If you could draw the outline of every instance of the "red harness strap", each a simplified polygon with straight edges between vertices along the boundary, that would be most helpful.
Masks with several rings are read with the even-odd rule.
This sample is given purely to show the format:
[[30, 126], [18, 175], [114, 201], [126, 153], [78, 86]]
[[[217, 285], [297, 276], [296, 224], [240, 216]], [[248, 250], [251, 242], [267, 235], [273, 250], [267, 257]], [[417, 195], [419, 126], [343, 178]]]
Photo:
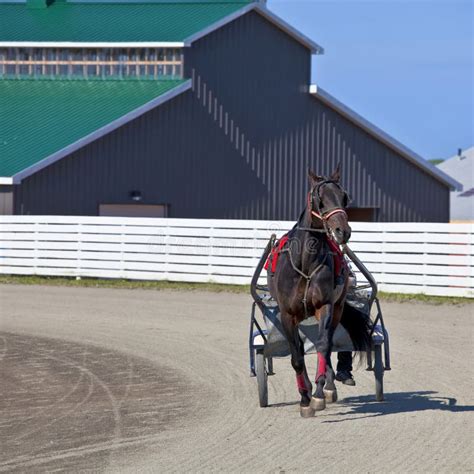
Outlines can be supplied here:
[[345, 267], [346, 263], [341, 250], [339, 246], [334, 240], [327, 236], [326, 238], [328, 245], [333, 253], [334, 257], [334, 271], [335, 277], [339, 276], [341, 272], [343, 267]]
[[[289, 239], [288, 235], [283, 235], [276, 243], [272, 249], [270, 254], [268, 257], [264, 266], [265, 270], [268, 270], [271, 264], [271, 271], [273, 274], [276, 270], [279, 257], [283, 248]], [[326, 238], [328, 245], [334, 256], [334, 272], [336, 277], [340, 275], [342, 269], [346, 264], [342, 252], [337, 244], [334, 240], [327, 236]]]
[[275, 245], [272, 249], [270, 254], [264, 266], [265, 270], [268, 270], [271, 261], [271, 272], [275, 272], [276, 271], [278, 259], [281, 252], [284, 246], [288, 240], [289, 239], [288, 235], [284, 235]]

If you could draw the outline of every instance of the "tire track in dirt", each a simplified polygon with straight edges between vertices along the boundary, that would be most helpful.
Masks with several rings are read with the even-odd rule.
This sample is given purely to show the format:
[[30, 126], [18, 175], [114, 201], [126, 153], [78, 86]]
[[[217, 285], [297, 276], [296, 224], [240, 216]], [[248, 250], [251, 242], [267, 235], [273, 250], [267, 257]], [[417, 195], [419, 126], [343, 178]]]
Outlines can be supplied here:
[[[135, 377], [130, 371], [131, 357], [97, 348], [51, 339], [4, 333], [3, 337], [8, 341], [9, 350], [1, 363], [0, 409], [2, 449], [0, 453], [0, 470], [10, 472], [40, 465], [42, 470], [52, 470], [57, 468], [57, 462], [67, 460], [67, 464], [61, 464], [61, 469], [104, 469], [113, 462], [111, 456], [128, 445], [133, 447], [150, 441], [154, 435], [172, 427], [180, 418], [169, 414], [182, 396], [174, 375], [169, 371], [139, 360], [134, 361], [137, 373]], [[40, 370], [40, 381], [35, 381], [35, 375]], [[184, 415], [187, 409], [180, 408]]]
[[[102, 449], [109, 455], [96, 458], [95, 469], [116, 472], [307, 472], [323, 469], [327, 472], [464, 472], [472, 467], [474, 446], [470, 434], [473, 411], [472, 386], [472, 347], [466, 335], [472, 330], [472, 306], [449, 307], [449, 319], [445, 308], [426, 305], [383, 304], [385, 318], [391, 335], [393, 368], [385, 377], [386, 402], [374, 402], [374, 375], [359, 368], [356, 373], [357, 384], [355, 388], [338, 385], [340, 401], [309, 421], [300, 418], [293, 372], [288, 359], [275, 361], [276, 375], [269, 378], [270, 408], [259, 409], [255, 379], [249, 378], [247, 353], [249, 298], [243, 295], [55, 288], [33, 289], [29, 299], [9, 317], [3, 319], [5, 328], [21, 334], [50, 334], [67, 344], [91, 345], [96, 348], [88, 359], [88, 369], [102, 377], [116, 399], [124, 427], [129, 399], [135, 397], [136, 376], [130, 384], [130, 369], [125, 369], [125, 361], [130, 359], [135, 367], [145, 364], [161, 369], [148, 377], [160, 377], [161, 370], [173, 375], [161, 392], [147, 395], [163, 400], [165, 406], [148, 407], [149, 421], [167, 414], [164, 425], [140, 434], [126, 429], [113, 449], [109, 439], [89, 444], [80, 439], [75, 447], [57, 451], [53, 466], [68, 467], [67, 459], [82, 459], [72, 451], [87, 453]], [[315, 374], [315, 356], [308, 356], [309, 374]], [[107, 377], [105, 366], [118, 376]], [[135, 408], [148, 402], [144, 395]], [[40, 301], [40, 293], [48, 292], [48, 298]]]

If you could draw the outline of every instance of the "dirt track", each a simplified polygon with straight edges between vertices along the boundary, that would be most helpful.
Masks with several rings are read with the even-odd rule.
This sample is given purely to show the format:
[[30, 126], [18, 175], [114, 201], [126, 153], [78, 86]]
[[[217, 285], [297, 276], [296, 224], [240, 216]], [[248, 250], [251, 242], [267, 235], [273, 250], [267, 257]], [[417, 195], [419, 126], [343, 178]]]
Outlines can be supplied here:
[[[359, 472], [463, 472], [474, 470], [473, 415], [473, 306], [444, 306], [384, 304], [384, 313], [392, 340], [393, 370], [385, 376], [386, 402], [373, 402], [373, 375], [360, 369], [356, 373], [357, 387], [338, 386], [340, 401], [312, 419], [300, 419], [293, 373], [288, 360], [275, 361], [276, 376], [270, 378], [270, 408], [258, 408], [255, 380], [248, 377], [247, 338], [250, 299], [245, 295], [40, 287], [0, 286], [0, 471], [33, 472], [59, 470], [71, 471], [150, 472]], [[310, 371], [314, 374], [314, 360], [310, 360]]]

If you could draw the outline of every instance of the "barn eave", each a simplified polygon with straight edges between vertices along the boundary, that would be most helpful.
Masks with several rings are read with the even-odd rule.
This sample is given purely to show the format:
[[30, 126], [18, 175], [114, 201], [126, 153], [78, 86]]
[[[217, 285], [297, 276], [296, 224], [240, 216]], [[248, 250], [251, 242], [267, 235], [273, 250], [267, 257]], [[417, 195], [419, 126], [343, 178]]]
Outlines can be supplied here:
[[388, 146], [399, 154], [422, 170], [447, 186], [452, 190], [461, 191], [463, 187], [462, 184], [452, 178], [424, 159], [419, 155], [379, 128], [339, 101], [334, 97], [316, 84], [311, 84], [309, 90], [310, 94], [317, 98], [324, 103], [381, 142]]
[[196, 41], [221, 28], [231, 22], [252, 11], [253, 11], [259, 14], [275, 26], [287, 34], [301, 44], [307, 48], [314, 54], [320, 55], [324, 54], [324, 48], [290, 25], [263, 5], [256, 3], [252, 3], [223, 18], [215, 23], [185, 39], [184, 42], [185, 46], [189, 46]]

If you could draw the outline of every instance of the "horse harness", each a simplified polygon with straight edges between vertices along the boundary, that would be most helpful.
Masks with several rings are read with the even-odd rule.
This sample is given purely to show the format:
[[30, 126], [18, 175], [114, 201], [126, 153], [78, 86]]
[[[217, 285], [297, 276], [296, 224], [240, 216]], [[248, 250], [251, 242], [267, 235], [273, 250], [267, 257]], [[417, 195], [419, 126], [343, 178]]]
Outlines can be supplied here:
[[[310, 232], [322, 233], [326, 234], [326, 238], [330, 238], [330, 230], [327, 223], [329, 218], [339, 213], [343, 213], [347, 216], [346, 211], [340, 207], [332, 208], [320, 213], [313, 210], [312, 205], [315, 192], [316, 192], [319, 202], [323, 202], [320, 195], [320, 188], [325, 184], [334, 184], [340, 188], [347, 195], [346, 191], [342, 188], [338, 182], [331, 180], [324, 180], [314, 185], [308, 194], [308, 208], [310, 211], [311, 215], [321, 220], [323, 224], [323, 229], [317, 229], [310, 227], [295, 226], [297, 230], [302, 230]], [[288, 252], [290, 262], [292, 267], [300, 276], [306, 280], [305, 290], [302, 301], [304, 308], [305, 318], [309, 317], [307, 305], [307, 297], [311, 281], [313, 277], [323, 266], [325, 259], [316, 266], [311, 273], [306, 274], [294, 264], [290, 246], [288, 246], [280, 251], [281, 253]], [[334, 254], [332, 251], [330, 253]]]

